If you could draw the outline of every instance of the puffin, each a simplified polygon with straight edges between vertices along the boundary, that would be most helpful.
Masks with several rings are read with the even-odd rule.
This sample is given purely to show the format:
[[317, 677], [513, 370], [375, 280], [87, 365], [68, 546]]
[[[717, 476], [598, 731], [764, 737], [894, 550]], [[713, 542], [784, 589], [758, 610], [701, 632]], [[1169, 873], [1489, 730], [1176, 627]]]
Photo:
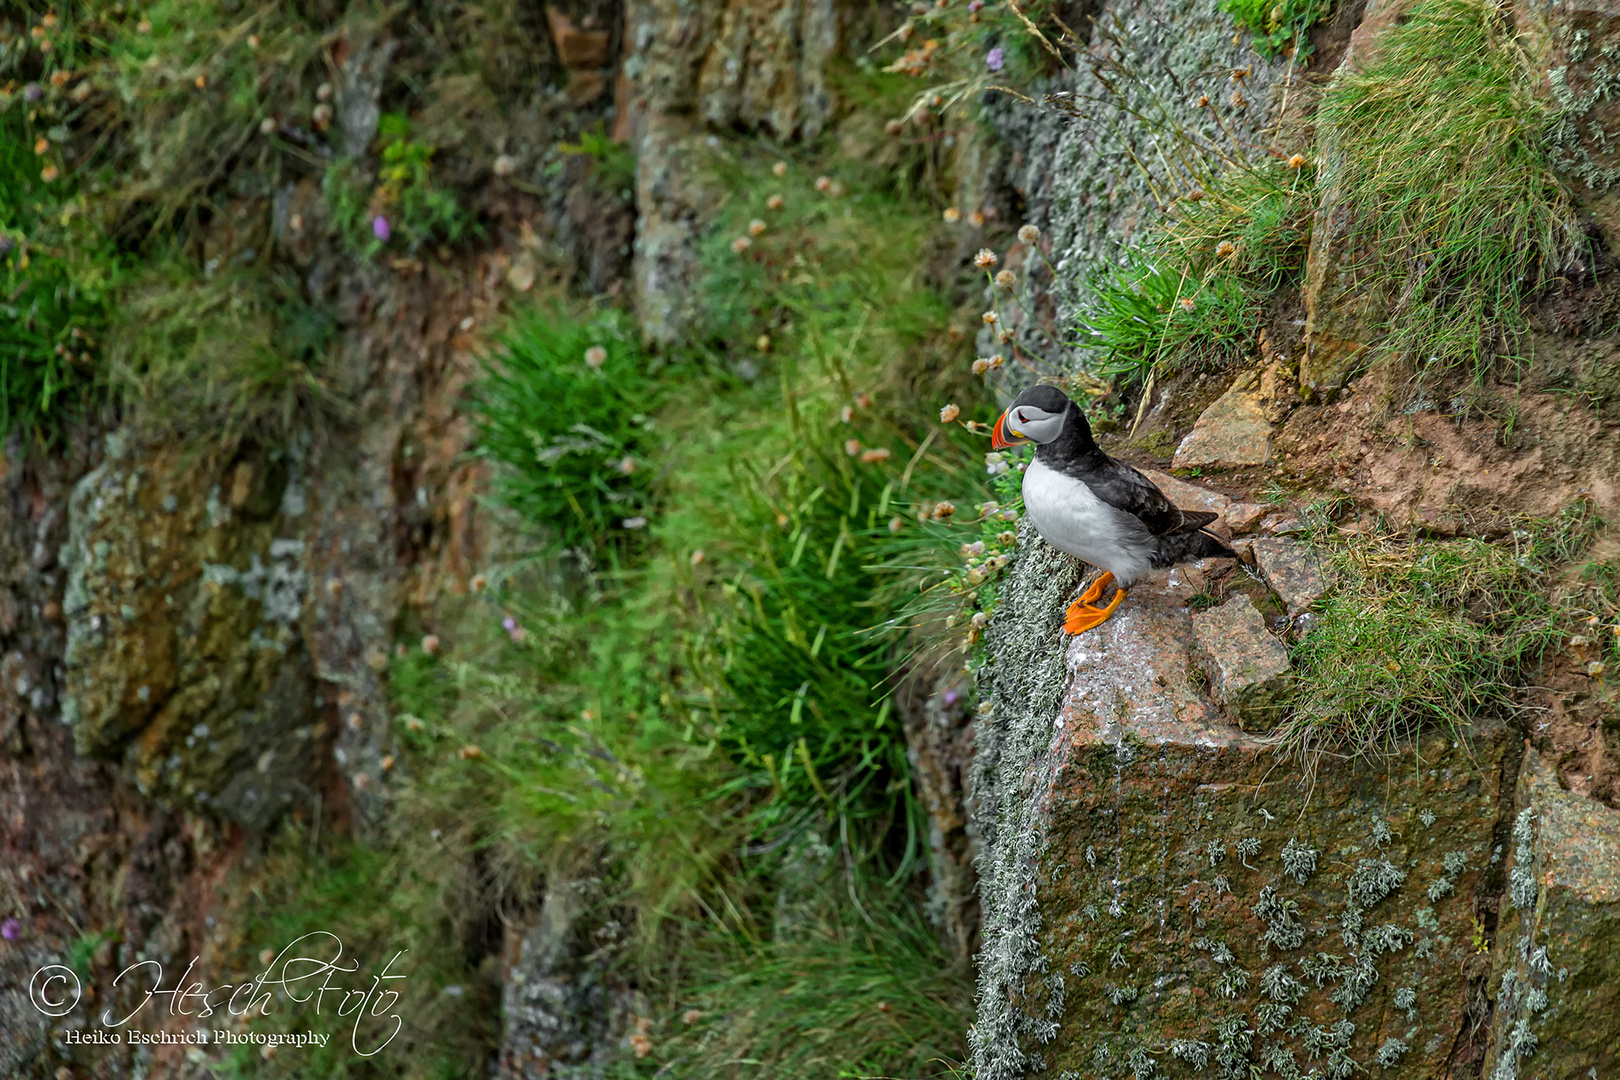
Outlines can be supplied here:
[[[1150, 570], [1205, 557], [1236, 557], [1236, 553], [1205, 528], [1217, 518], [1217, 513], [1179, 509], [1143, 473], [1103, 452], [1095, 443], [1088, 421], [1078, 406], [1058, 388], [1042, 384], [1023, 391], [998, 418], [991, 434], [995, 450], [1035, 442], [1035, 457], [1023, 474], [1022, 489], [1025, 512], [1047, 543], [1105, 571], [1065, 612], [1064, 630], [1075, 636], [1104, 623], [1114, 614], [1133, 583]], [[1105, 608], [1096, 603], [1111, 586], [1118, 590]]]

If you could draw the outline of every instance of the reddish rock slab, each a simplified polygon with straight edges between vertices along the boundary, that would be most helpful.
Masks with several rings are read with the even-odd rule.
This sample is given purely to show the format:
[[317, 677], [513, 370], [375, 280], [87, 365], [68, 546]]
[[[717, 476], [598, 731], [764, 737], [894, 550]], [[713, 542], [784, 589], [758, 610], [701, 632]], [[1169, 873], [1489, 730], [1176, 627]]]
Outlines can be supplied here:
[[1234, 502], [1227, 507], [1221, 518], [1234, 533], [1244, 533], [1255, 527], [1270, 508], [1264, 503]]
[[1211, 511], [1221, 515], [1232, 503], [1232, 499], [1220, 493], [1179, 479], [1170, 474], [1151, 469], [1141, 469], [1142, 473], [1154, 482], [1172, 503], [1183, 509]]

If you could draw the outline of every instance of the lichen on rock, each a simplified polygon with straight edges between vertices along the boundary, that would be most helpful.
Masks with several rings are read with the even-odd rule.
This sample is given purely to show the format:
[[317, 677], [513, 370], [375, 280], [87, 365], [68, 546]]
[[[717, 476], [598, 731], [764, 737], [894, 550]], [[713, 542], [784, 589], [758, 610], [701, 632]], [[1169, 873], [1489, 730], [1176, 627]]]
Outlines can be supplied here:
[[[307, 581], [302, 540], [278, 534], [283, 527], [298, 525], [282, 512], [294, 462], [289, 454], [247, 453], [222, 463], [188, 458], [177, 451], [137, 451], [125, 435], [109, 435], [106, 459], [76, 485], [69, 503], [69, 536], [62, 558], [68, 581], [63, 605], [67, 626], [63, 712], [83, 753], [120, 760], [140, 789], [158, 800], [209, 809], [250, 827], [263, 830], [285, 809], [306, 796], [316, 743], [312, 678], [300, 627]], [[209, 491], [208, 500], [176, 500], [175, 492]]]
[[1620, 931], [1620, 812], [1561, 788], [1551, 766], [1533, 750], [1528, 753], [1518, 783], [1497, 950], [1492, 973], [1496, 1004], [1485, 1074], [1495, 1080], [1529, 1076], [1574, 1080], [1620, 1067], [1620, 1002], [1611, 964]]

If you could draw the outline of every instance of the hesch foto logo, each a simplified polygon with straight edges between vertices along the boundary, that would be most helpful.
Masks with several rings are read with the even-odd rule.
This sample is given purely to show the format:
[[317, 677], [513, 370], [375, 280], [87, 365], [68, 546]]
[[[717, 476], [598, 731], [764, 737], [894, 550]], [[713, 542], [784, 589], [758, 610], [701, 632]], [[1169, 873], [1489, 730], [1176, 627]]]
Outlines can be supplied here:
[[[318, 930], [294, 940], [270, 958], [262, 972], [238, 982], [213, 985], [194, 975], [201, 961], [195, 956], [172, 986], [165, 986], [166, 972], [160, 961], [145, 960], [129, 965], [112, 981], [107, 997], [138, 995], [140, 1000], [120, 1017], [111, 1007], [91, 1019], [101, 1028], [66, 1032], [66, 1043], [128, 1043], [249, 1044], [269, 1046], [325, 1046], [332, 1035], [320, 1032], [272, 1033], [234, 1030], [242, 1022], [269, 1018], [278, 995], [300, 1005], [312, 1004], [316, 1015], [340, 1017], [348, 1025], [352, 1050], [362, 1057], [374, 1056], [392, 1042], [403, 1025], [397, 1007], [403, 987], [393, 988], [408, 976], [394, 970], [406, 950], [399, 950], [376, 972], [365, 977], [358, 960], [345, 958], [345, 946], [336, 935]], [[76, 971], [56, 963], [36, 970], [29, 984], [29, 998], [39, 1012], [51, 1018], [65, 1018], [79, 1006], [84, 988]], [[143, 1014], [192, 1019], [192, 1031], [147, 1033], [130, 1027]], [[230, 1028], [212, 1026], [238, 1021]]]

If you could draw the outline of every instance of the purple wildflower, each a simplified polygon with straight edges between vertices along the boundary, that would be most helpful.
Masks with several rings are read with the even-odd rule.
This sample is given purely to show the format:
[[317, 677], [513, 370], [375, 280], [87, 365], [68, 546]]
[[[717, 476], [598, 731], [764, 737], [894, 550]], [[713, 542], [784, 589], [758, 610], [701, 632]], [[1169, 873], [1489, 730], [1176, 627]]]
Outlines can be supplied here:
[[374, 219], [372, 224], [374, 236], [381, 241], [386, 242], [390, 239], [391, 233], [391, 229], [388, 220], [383, 215], [377, 215]]
[[30, 82], [24, 88], [24, 97], [27, 102], [36, 102], [40, 100], [43, 94], [43, 90], [39, 83], [35, 82]]
[[503, 629], [510, 633], [516, 629], [517, 625], [516, 620], [510, 616], [506, 616], [502, 621]]
[[986, 65], [989, 71], [994, 72], [1000, 72], [1004, 65], [1005, 54], [1002, 48], [998, 46], [989, 50], [985, 59]]
[[954, 690], [947, 690], [943, 696], [944, 703], [948, 706], [953, 705], [959, 700], [959, 694]]
[[0, 923], [0, 937], [7, 941], [16, 941], [20, 935], [21, 925], [17, 919], [9, 918]]
[[975, 13], [982, 9], [984, 5], [984, 0], [972, 0], [968, 5], [968, 11], [971, 13]]

